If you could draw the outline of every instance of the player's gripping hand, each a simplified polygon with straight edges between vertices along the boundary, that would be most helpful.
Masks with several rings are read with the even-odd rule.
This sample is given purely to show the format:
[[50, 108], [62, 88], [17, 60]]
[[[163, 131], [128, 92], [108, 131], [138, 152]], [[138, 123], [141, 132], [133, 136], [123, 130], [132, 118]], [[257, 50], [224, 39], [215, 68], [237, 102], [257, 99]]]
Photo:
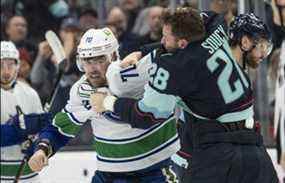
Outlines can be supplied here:
[[44, 167], [48, 165], [48, 158], [45, 153], [42, 149], [40, 149], [36, 151], [33, 155], [28, 162], [28, 164], [32, 171], [38, 172], [42, 170], [43, 168]]
[[141, 58], [142, 57], [142, 53], [139, 51], [135, 51], [137, 52], [133, 52], [128, 55], [121, 61], [120, 66], [121, 68], [125, 68], [131, 65], [135, 65]]
[[116, 97], [113, 96], [103, 92], [97, 92], [92, 94], [91, 93], [90, 99], [90, 103], [92, 107], [93, 110], [98, 113], [101, 113], [105, 111], [111, 111], [115, 110], [113, 108], [114, 102], [115, 104]]

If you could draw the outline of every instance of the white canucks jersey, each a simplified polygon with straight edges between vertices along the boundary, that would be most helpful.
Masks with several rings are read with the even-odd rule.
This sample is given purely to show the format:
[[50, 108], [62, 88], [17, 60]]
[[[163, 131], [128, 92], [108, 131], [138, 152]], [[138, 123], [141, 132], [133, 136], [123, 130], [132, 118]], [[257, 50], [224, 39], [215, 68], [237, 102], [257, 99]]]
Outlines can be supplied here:
[[[120, 122], [120, 118], [111, 112], [106, 112], [101, 115], [96, 114], [91, 108], [89, 102], [90, 94], [97, 90], [88, 83], [84, 75], [79, 81], [74, 84], [70, 92], [70, 99], [63, 111], [57, 114], [52, 124], [57, 127], [62, 134], [70, 137], [74, 137], [79, 132], [80, 128], [86, 121], [90, 120], [92, 126], [94, 138], [93, 146], [97, 153], [97, 164], [98, 170], [110, 172], [127, 172], [140, 170], [151, 166], [168, 158], [179, 150], [180, 146], [176, 129], [175, 119], [171, 118], [165, 122], [156, 124], [148, 129], [142, 129], [132, 128], [129, 124]], [[128, 87], [126, 88], [120, 85], [120, 89], [114, 93], [122, 95], [129, 92], [133, 94], [137, 92], [129, 91], [135, 88], [130, 85], [123, 85]], [[120, 82], [114, 76], [114, 80], [108, 80], [111, 86], [118, 86], [112, 82]], [[120, 69], [114, 69], [115, 74], [119, 77]], [[131, 80], [135, 82], [135, 78], [140, 78], [133, 76]], [[133, 71], [137, 73], [139, 71]], [[125, 91], [121, 93], [117, 92]]]
[[[3, 124], [13, 116], [17, 114], [16, 106], [20, 107], [23, 113], [27, 114], [32, 113], [42, 113], [43, 111], [40, 99], [36, 91], [26, 84], [22, 82], [17, 81], [13, 88], [9, 90], [5, 90], [1, 88], [1, 124]], [[13, 181], [22, 159], [23, 159], [24, 155], [21, 151], [21, 144], [16, 144], [18, 145], [14, 145], [3, 147], [1, 147], [1, 182], [11, 182]], [[32, 183], [39, 182], [38, 178], [37, 173], [32, 172], [26, 164], [21, 177], [21, 183], [27, 182], [28, 183]]]
[[149, 79], [149, 75], [148, 72], [151, 67], [152, 61], [151, 63], [150, 54], [141, 59], [136, 65], [132, 65], [126, 68], [121, 68], [119, 64], [120, 64], [120, 61], [112, 62], [108, 68], [107, 71], [106, 75], [108, 82], [109, 88], [113, 94], [117, 96], [122, 97], [141, 98], [144, 92], [143, 88], [147, 83]]

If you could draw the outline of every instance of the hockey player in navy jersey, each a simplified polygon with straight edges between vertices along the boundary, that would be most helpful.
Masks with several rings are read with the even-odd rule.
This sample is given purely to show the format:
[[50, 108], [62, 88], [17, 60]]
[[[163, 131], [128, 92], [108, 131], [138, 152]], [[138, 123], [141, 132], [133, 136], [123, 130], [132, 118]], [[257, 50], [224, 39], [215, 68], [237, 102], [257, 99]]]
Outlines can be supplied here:
[[[163, 16], [163, 34], [162, 43], [168, 52], [160, 52], [156, 50], [151, 53], [153, 60], [153, 66], [150, 71], [151, 77], [145, 92], [144, 97], [140, 100], [110, 96], [101, 93], [93, 94], [93, 103], [97, 112], [114, 111], [125, 121], [136, 127], [144, 128], [154, 123], [159, 123], [163, 119], [171, 116], [171, 111], [174, 100], [180, 101], [181, 106], [188, 112], [189, 116], [187, 123], [192, 144], [191, 183], [218, 183], [222, 182], [237, 183], [267, 183], [278, 182], [271, 160], [263, 144], [262, 137], [255, 129], [252, 91], [248, 77], [239, 63], [254, 67], [270, 53], [271, 45], [269, 33], [265, 25], [255, 15], [238, 16], [231, 27], [231, 48], [228, 42], [228, 35], [225, 27], [221, 24], [207, 26], [207, 34], [203, 25], [204, 24], [197, 11], [187, 8], [178, 8], [174, 13], [166, 12]], [[205, 20], [213, 20], [211, 16]]]

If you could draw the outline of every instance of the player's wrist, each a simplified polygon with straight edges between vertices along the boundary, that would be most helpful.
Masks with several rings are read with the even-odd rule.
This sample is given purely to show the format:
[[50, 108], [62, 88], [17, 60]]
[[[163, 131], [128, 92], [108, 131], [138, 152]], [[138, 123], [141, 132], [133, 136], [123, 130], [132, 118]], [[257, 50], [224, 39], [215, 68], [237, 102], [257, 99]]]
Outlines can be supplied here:
[[38, 142], [36, 150], [42, 150], [47, 157], [50, 157], [52, 155], [53, 151], [52, 152], [52, 147], [47, 139], [43, 139]]
[[103, 106], [106, 110], [114, 112], [114, 106], [115, 102], [117, 99], [117, 97], [111, 95], [107, 95], [109, 96], [106, 96], [103, 102]]

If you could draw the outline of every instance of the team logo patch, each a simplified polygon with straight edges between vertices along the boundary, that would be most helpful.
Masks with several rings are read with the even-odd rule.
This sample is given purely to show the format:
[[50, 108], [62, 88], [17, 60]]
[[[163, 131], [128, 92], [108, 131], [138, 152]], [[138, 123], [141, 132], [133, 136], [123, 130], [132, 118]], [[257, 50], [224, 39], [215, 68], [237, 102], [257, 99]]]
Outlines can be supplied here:
[[87, 37], [86, 40], [87, 43], [91, 43], [91, 42], [93, 38], [94, 37]]
[[112, 33], [108, 30], [106, 29], [102, 31], [108, 36], [112, 35], [110, 34]]

